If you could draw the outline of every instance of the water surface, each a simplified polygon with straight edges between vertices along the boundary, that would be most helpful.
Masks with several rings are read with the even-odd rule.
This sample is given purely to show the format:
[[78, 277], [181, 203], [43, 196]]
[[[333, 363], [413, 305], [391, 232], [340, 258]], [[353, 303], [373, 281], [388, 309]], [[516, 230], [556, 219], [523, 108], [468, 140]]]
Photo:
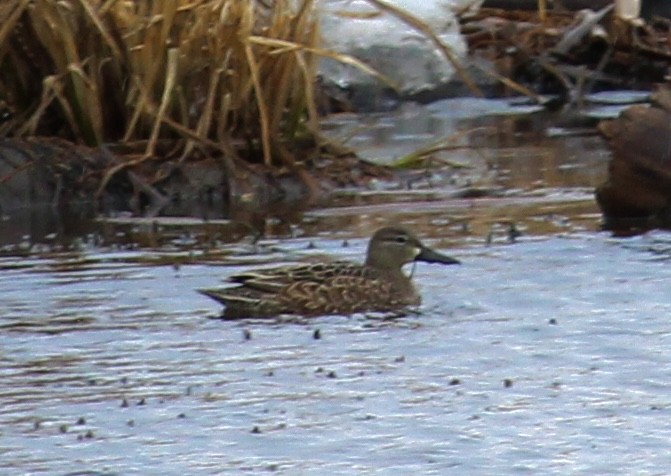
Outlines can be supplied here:
[[[478, 151], [471, 147], [447, 157], [473, 165], [468, 169], [426, 169], [424, 180], [401, 188], [373, 187], [364, 193], [342, 192], [333, 203], [286, 221], [270, 216], [264, 222], [265, 237], [255, 243], [239, 224], [224, 220], [204, 225], [197, 220], [112, 220], [68, 225], [61, 221], [7, 218], [3, 225], [0, 276], [0, 473], [40, 475], [321, 474], [663, 474], [670, 465], [671, 353], [668, 288], [671, 278], [671, 235], [663, 230], [623, 239], [603, 231], [591, 191], [605, 176], [608, 154], [594, 134], [549, 134], [550, 124], [505, 118], [486, 125], [497, 132], [477, 137]], [[303, 262], [325, 256], [360, 260], [372, 230], [389, 222], [405, 222], [434, 247], [462, 260], [462, 266], [417, 265], [413, 276], [424, 297], [422, 306], [403, 316], [328, 316], [307, 320], [217, 321], [219, 306], [194, 291], [222, 283], [225, 277], [256, 265]], [[455, 193], [471, 175], [473, 187], [496, 192], [468, 199]], [[387, 145], [387, 132], [366, 144], [369, 151]], [[397, 128], [393, 139], [408, 140]], [[436, 134], [425, 133], [420, 140], [434, 140]]]

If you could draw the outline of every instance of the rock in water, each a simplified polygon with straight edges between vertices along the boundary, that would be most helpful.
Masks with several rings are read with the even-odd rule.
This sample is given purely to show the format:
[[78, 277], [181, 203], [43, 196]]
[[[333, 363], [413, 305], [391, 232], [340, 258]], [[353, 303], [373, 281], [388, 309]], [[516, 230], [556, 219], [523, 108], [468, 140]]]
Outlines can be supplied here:
[[671, 89], [666, 88], [658, 91], [652, 97], [652, 107], [640, 105], [633, 106], [623, 111], [618, 118], [600, 123], [599, 130], [606, 138], [613, 153], [609, 168], [608, 180], [597, 188], [596, 197], [607, 222], [622, 220], [646, 220], [653, 224], [671, 225]]

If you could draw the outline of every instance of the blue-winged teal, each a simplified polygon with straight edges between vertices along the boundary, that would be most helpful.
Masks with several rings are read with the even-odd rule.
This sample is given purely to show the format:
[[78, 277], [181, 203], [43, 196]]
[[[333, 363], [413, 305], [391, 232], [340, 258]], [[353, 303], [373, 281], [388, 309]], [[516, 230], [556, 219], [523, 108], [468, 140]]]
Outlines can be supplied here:
[[377, 230], [369, 242], [366, 260], [363, 265], [344, 261], [340, 261], [256, 270], [231, 276], [230, 281], [238, 283], [237, 287], [198, 290], [203, 294], [225, 305], [222, 318], [271, 317], [286, 314], [309, 316], [329, 314], [350, 314], [358, 312], [385, 311], [397, 310], [405, 306], [420, 304], [420, 298], [411, 281], [402, 271], [402, 265], [415, 261], [448, 264], [459, 264], [458, 260], [439, 253], [427, 247], [409, 230], [398, 227], [388, 227]]

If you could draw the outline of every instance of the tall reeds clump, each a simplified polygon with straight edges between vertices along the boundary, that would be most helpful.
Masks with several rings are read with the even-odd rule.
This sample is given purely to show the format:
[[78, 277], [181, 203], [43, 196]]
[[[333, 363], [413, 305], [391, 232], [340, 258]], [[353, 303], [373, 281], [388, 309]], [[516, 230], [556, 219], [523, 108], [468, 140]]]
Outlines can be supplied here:
[[216, 150], [273, 165], [293, 165], [295, 138], [317, 122], [312, 93], [318, 31], [313, 0], [86, 0], [5, 0], [0, 3], [0, 98], [16, 112], [11, 120], [0, 124], [0, 135], [19, 136], [43, 135], [64, 137], [82, 144], [125, 143], [133, 153], [125, 157], [129, 161], [140, 161], [167, 154], [183, 160], [199, 149]]

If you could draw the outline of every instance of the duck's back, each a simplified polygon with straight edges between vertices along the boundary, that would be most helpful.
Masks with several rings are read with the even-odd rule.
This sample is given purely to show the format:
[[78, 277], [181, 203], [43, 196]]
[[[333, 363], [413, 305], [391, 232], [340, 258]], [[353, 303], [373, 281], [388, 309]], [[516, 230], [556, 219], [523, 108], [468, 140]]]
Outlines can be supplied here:
[[358, 312], [394, 310], [404, 306], [418, 303], [419, 299], [409, 279], [402, 275], [394, 275], [374, 268], [342, 261], [257, 270], [232, 276], [230, 280], [239, 284], [239, 286], [221, 290], [205, 290], [203, 293], [224, 304], [224, 318], [271, 317], [283, 314], [293, 314], [305, 316], [312, 316], [324, 314], [350, 314]]

